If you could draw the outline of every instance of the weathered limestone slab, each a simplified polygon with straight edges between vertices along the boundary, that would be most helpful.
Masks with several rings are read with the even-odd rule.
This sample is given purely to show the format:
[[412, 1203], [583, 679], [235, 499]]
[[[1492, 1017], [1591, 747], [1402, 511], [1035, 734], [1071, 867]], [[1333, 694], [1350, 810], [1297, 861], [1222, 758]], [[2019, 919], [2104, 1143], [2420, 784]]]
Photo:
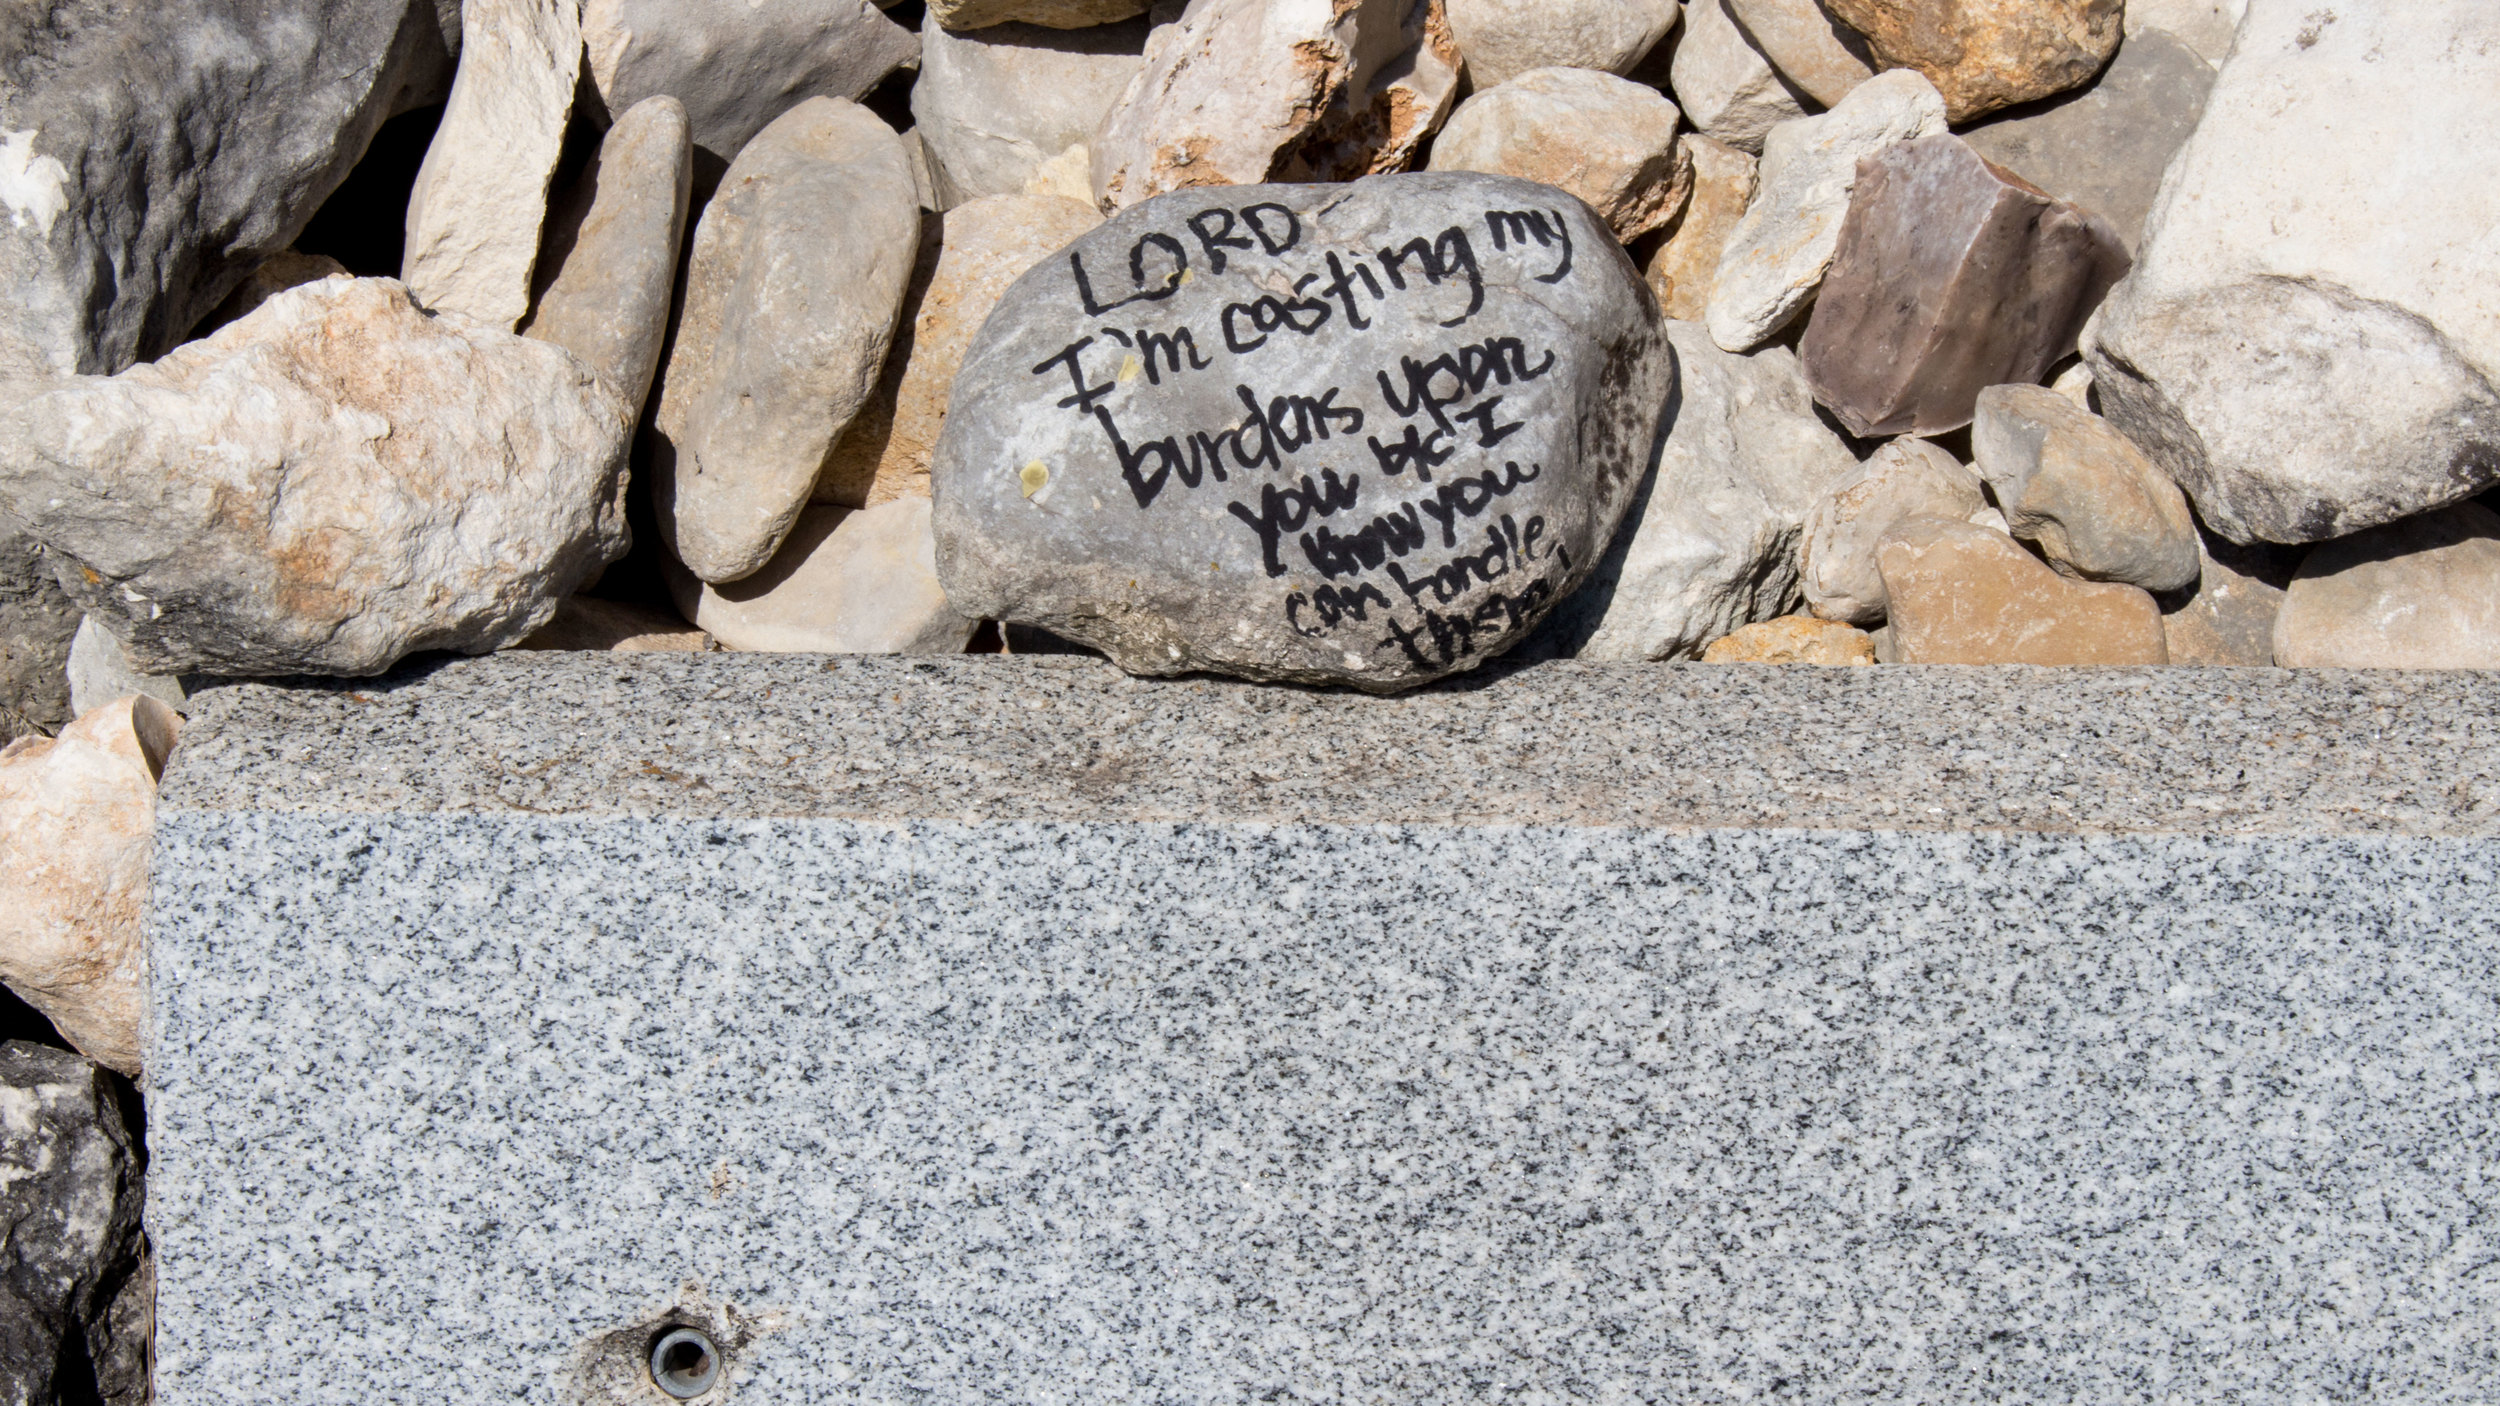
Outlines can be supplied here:
[[1880, 543], [1876, 554], [1887, 596], [1887, 627], [1901, 664], [2094, 666], [2167, 664], [2166, 642], [2157, 604], [2147, 592], [2130, 585], [2070, 580], [2041, 563], [2001, 530], [1956, 519], [1926, 516], [1900, 522]]
[[675, 96], [687, 109], [693, 143], [724, 164], [734, 160], [750, 140], [785, 113], [811, 98], [859, 100], [895, 70], [914, 64], [921, 50], [918, 37], [863, 0], [585, 0], [580, 18], [591, 85], [610, 114], [618, 114], [654, 96]]
[[1448, 24], [1478, 90], [1487, 89], [1539, 68], [1562, 66], [1619, 74], [1630, 73], [1679, 21], [1679, 9], [1674, 0], [1447, 0]]
[[1144, 63], [1142, 53], [1149, 30], [1147, 20], [1078, 29], [1058, 29], [1029, 24], [1006, 24], [958, 34], [943, 28], [934, 14], [923, 28], [921, 73], [911, 88], [911, 109], [933, 171], [940, 208], [949, 209], [980, 197], [1023, 193], [1046, 165], [1075, 146], [1090, 143], [1103, 118]]
[[158, 828], [149, 1228], [160, 1253], [158, 1402], [434, 1400], [448, 1361], [516, 1403], [570, 1402], [580, 1348], [678, 1306], [754, 1325], [729, 1362], [738, 1401], [1474, 1400], [2098, 1401], [2323, 1399], [2366, 1377], [2381, 1400], [2476, 1399], [2500, 1392], [2495, 1247], [2500, 985], [2500, 679], [2492, 675], [1558, 665], [1400, 699], [1127, 677], [1093, 660], [530, 655], [456, 663], [424, 679], [319, 692], [212, 690], [167, 779]]

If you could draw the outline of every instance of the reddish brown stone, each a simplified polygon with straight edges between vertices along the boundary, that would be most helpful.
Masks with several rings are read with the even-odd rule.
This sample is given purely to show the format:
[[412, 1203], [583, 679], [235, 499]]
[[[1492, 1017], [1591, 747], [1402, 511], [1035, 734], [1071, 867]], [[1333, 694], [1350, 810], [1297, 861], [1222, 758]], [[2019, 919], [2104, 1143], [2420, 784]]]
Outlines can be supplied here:
[[1942, 135], [1905, 142], [1863, 160], [1835, 255], [1799, 351], [1815, 398], [1859, 436], [1944, 433], [1970, 423], [1978, 393], [1989, 385], [2038, 382], [2053, 363], [2073, 351], [2084, 320], [2131, 264], [2118, 233], [2106, 220], [2049, 195], [1981, 157], [1959, 137]]

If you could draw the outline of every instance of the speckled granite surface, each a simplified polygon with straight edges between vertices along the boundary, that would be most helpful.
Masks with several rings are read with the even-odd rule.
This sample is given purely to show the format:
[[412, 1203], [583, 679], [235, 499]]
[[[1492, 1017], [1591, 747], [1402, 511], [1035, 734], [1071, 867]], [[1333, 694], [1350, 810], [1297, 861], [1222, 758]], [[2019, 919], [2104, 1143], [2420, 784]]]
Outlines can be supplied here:
[[2476, 676], [1544, 668], [1481, 690], [1385, 701], [1118, 680], [1089, 663], [574, 658], [462, 664], [415, 685], [218, 696], [169, 775], [158, 857], [150, 1196], [160, 1261], [159, 1394], [165, 1404], [589, 1400], [578, 1378], [585, 1345], [679, 1305], [734, 1305], [736, 1402], [2467, 1402], [2500, 1396], [2500, 844], [2493, 840], [2496, 682]]

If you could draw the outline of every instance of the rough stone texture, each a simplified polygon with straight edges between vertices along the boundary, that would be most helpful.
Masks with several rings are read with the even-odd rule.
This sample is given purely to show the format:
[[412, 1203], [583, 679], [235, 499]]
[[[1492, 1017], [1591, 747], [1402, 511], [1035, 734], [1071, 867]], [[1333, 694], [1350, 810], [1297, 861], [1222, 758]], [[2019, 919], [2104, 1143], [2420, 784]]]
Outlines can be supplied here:
[[1674, 0], [1447, 0], [1448, 23], [1476, 87], [1480, 92], [1540, 68], [1565, 67], [1629, 74], [1677, 24], [1680, 10]]
[[2192, 596], [2165, 610], [2163, 626], [2171, 664], [2222, 667], [2264, 667], [2273, 663], [2273, 628], [2287, 587], [2306, 551], [2265, 545], [2245, 547], [2200, 533], [2200, 580]]
[[2126, 36], [2131, 41], [2146, 32], [2164, 32], [2180, 40], [2211, 65], [2218, 67], [2229, 52], [2238, 23], [2247, 9], [2248, 0], [2127, 0], [2124, 17]]
[[2295, 668], [2500, 669], [2500, 514], [2470, 501], [2313, 548], [2291, 582], [2273, 625], [2274, 662]]
[[2121, 42], [2123, 0], [1825, 0], [1836, 18], [1863, 34], [1879, 67], [1916, 69], [1926, 75], [1944, 96], [1953, 122], [1960, 123], [1999, 109], [2063, 93], [2093, 81]]
[[1712, 294], [1708, 320], [1714, 338], [1726, 351], [1748, 351], [1774, 337], [1814, 298], [1836, 249], [1863, 158], [1877, 155], [1900, 143], [1945, 132], [1944, 106], [1932, 87], [1916, 73], [1896, 72], [1870, 79], [1830, 112], [1781, 124], [1767, 137], [1758, 173], [1759, 189], [1724, 250]]
[[1779, 124], [1805, 116], [1806, 110], [1798, 92], [1786, 83], [1738, 25], [1722, 0], [1693, 0], [1686, 8], [1686, 25], [1670, 63], [1670, 86], [1684, 115], [1700, 133], [1752, 155], [1761, 155], [1768, 133]]
[[218, 690], [168, 778], [159, 860], [157, 1051], [150, 1096], [162, 1404], [430, 1400], [447, 1359], [529, 1401], [562, 1401], [578, 1347], [699, 1292], [766, 1320], [736, 1355], [737, 1401], [1571, 1400], [2006, 1401], [2301, 1401], [2365, 1380], [2382, 1400], [2475, 1399], [2500, 1383], [2490, 1278], [2492, 1104], [2476, 1077], [2500, 1063], [2500, 678], [2489, 674], [1550, 666], [1397, 699], [1123, 676], [1092, 660], [502, 656], [376, 690]]
[[2156, 29], [2130, 34], [2107, 70], [2089, 87], [2038, 108], [2011, 113], [1962, 134], [1976, 151], [2057, 197], [2109, 219], [2131, 254], [2138, 248], [2165, 169], [2196, 126], [2215, 77], [2213, 67], [2179, 40]]
[[1877, 662], [1872, 637], [1848, 625], [1807, 616], [1788, 616], [1748, 625], [1708, 646], [1701, 658], [1707, 664], [1761, 663], [1830, 666], [1872, 666]]
[[39, 541], [0, 517], [0, 743], [24, 735], [48, 733], [73, 716], [66, 672], [68, 654], [84, 614], [60, 588]]
[[419, 650], [487, 651], [527, 636], [580, 581], [626, 550], [622, 476], [630, 423], [621, 401], [566, 351], [450, 317], [426, 317], [393, 279], [329, 279], [291, 289], [208, 339], [112, 378], [75, 378], [0, 409], [0, 508], [50, 548], [59, 580], [146, 673], [374, 673]]
[[1611, 234], [1586, 207], [1548, 188], [1494, 175], [1425, 173], [1337, 185], [1194, 191], [1121, 215], [1016, 283], [959, 374], [934, 470], [940, 571], [955, 605], [968, 616], [1039, 625], [1148, 674], [1199, 670], [1393, 691], [1476, 665], [1517, 641], [1588, 575], [1638, 489], [1673, 373], [1652, 299]]
[[513, 648], [532, 651], [594, 651], [624, 653], [669, 652], [702, 652], [714, 647], [710, 635], [689, 626], [675, 615], [618, 602], [576, 595], [561, 602], [550, 622]]
[[2036, 543], [2054, 570], [2086, 580], [2125, 582], [2159, 594], [2196, 584], [2200, 575], [2197, 526], [2181, 491], [2124, 436], [2056, 391], [2039, 386], [2004, 385], [1982, 392], [1972, 435], [1976, 471], [1989, 485], [2014, 537]]
[[576, 89], [583, 49], [579, 0], [463, 0], [463, 56], [444, 115], [409, 198], [402, 277], [420, 304], [433, 311], [457, 313], [508, 332], [531, 307], [532, 278], [547, 217], [549, 184], [559, 160]]
[[1022, 193], [1046, 164], [1076, 145], [1089, 143], [1104, 117], [1140, 69], [1149, 26], [1145, 20], [1083, 29], [1056, 29], [1027, 24], [1002, 25], [959, 34], [941, 28], [934, 11], [922, 32], [922, 67], [911, 93], [912, 113], [929, 155], [942, 209], [985, 196]]
[[817, 480], [813, 498], [847, 507], [871, 506], [900, 498], [930, 496], [930, 466], [947, 413], [950, 389], [982, 325], [1015, 280], [1102, 222], [1091, 206], [1055, 196], [1008, 195], [977, 199], [945, 213], [938, 249], [909, 327], [888, 355], [879, 402], [861, 414], [846, 431]]
[[1593, 582], [1561, 610], [1565, 621], [1597, 619], [1577, 653], [1584, 659], [1613, 660], [1688, 658], [1744, 624], [1785, 614], [1798, 602], [1798, 542], [1809, 509], [1855, 463], [1846, 446], [1817, 418], [1792, 353], [1776, 347], [1745, 357], [1720, 351], [1697, 323], [1668, 323], [1679, 370], [1656, 471]]
[[1799, 551], [1799, 574], [1803, 597], [1816, 616], [1866, 626], [1883, 621], [1889, 601], [1877, 560], [1877, 548], [1895, 526], [1913, 517], [1930, 516], [1971, 523], [1988, 507], [1979, 476], [1941, 447], [1912, 438], [1885, 443], [1863, 464], [1842, 474], [1808, 512]]
[[580, 13], [589, 75], [608, 113], [621, 113], [650, 97], [673, 96], [685, 104], [695, 145], [722, 163], [732, 162], [755, 136], [787, 112], [812, 98], [861, 99], [897, 69], [913, 66], [920, 54], [919, 38], [865, 0], [585, 0]]
[[1856, 435], [1939, 434], [1969, 424], [1980, 392], [1991, 386], [2036, 383], [2073, 351], [2085, 321], [2129, 265], [2121, 240], [2106, 220], [2051, 197], [1983, 159], [1957, 136], [1940, 135], [1903, 143], [1862, 160], [1838, 242], [1798, 352], [1815, 396]]
[[2254, 0], [2197, 131], [2171, 167], [2135, 273], [2115, 290], [2087, 339], [2102, 411], [2185, 488], [2206, 524], [2235, 541], [2320, 541], [2416, 514], [2500, 483], [2500, 305], [2490, 213], [2500, 182], [2500, 144], [2426, 136], [2476, 130], [2487, 114], [2482, 95], [2500, 89], [2500, 10], [2478, 0], [2428, 0], [2393, 10]]
[[1064, 29], [1077, 29], [1106, 25], [1146, 13], [1151, 7], [1150, 0], [931, 0], [929, 16], [951, 29], [970, 30], [1010, 23], [1021, 23]]
[[374, 131], [395, 109], [438, 100], [451, 69], [433, 6], [408, 0], [188, 0], [180, 5], [47, 0], [0, 7], [0, 244], [0, 379], [42, 375], [109, 374], [173, 348], [266, 256], [287, 248], [363, 153]]
[[671, 577], [682, 612], [732, 651], [937, 655], [962, 654], [976, 625], [951, 610], [937, 575], [929, 499], [909, 497], [864, 510], [820, 506], [803, 513], [779, 555], [764, 570], [728, 586], [709, 586], [681, 574]]
[[74, 714], [82, 716], [132, 695], [146, 695], [180, 712], [186, 709], [188, 692], [180, 676], [144, 674], [133, 665], [117, 639], [90, 619], [82, 619], [71, 645], [66, 667]]
[[1434, 144], [1430, 170], [1471, 171], [1513, 176], [1558, 187], [1588, 203], [1625, 244], [1664, 225], [1682, 209], [1693, 182], [1690, 158], [1676, 140], [1680, 113], [1658, 90], [1602, 72], [1560, 67], [1535, 69], [1475, 94], [1459, 106]]
[[661, 394], [653, 451], [654, 489], [661, 533], [678, 560], [707, 582], [731, 582], [763, 568], [806, 503], [828, 454], [875, 388], [902, 309], [920, 240], [920, 212], [905, 150], [889, 126], [857, 104], [818, 97], [792, 110], [746, 145], [698, 224], [676, 338]]
[[1888, 626], [1900, 664], [2146, 665], [2168, 662], [2158, 607], [2147, 593], [2130, 585], [2077, 582], [2061, 576], [2023, 550], [2010, 536], [1989, 528], [1939, 517], [1918, 517], [1899, 523], [1878, 547], [1877, 558], [1888, 596]]
[[1727, 11], [1757, 48], [1779, 72], [1823, 107], [1834, 106], [1875, 72], [1863, 37], [1833, 19], [1821, 0], [1726, 0]]
[[1704, 319], [1720, 259], [1755, 190], [1756, 160], [1744, 151], [1690, 132], [1680, 139], [1684, 158], [1693, 171], [1691, 194], [1671, 233], [1652, 256], [1645, 275], [1667, 318], [1686, 322]]
[[553, 203], [536, 272], [532, 311], [521, 325], [522, 334], [562, 346], [598, 372], [638, 419], [656, 373], [672, 302], [692, 178], [692, 151], [684, 109], [675, 98], [659, 97], [641, 102], [616, 119], [584, 172]]
[[51, 739], [22, 739], [0, 754], [0, 918], [0, 978], [85, 1055], [127, 1075], [140, 1073], [148, 972], [144, 930], [157, 780], [182, 724], [177, 714], [154, 698], [134, 695], [88, 712]]
[[1091, 148], [1093, 190], [1106, 214], [1165, 193], [1195, 187], [1299, 181], [1340, 181], [1405, 170], [1420, 142], [1434, 133], [1455, 99], [1461, 61], [1438, 0], [1195, 0], [1185, 16], [1156, 30], [1143, 67], [1104, 118]]
[[19, 1041], [0, 1044], [0, 1400], [34, 1406], [102, 1400], [108, 1406], [145, 1406], [149, 1399], [145, 1337], [148, 1283], [141, 1220], [144, 1191], [143, 1155], [135, 1143], [133, 1114], [118, 1083], [89, 1061], [67, 1052]]
[[323, 278], [349, 275], [349, 270], [337, 260], [324, 255], [309, 255], [290, 249], [265, 257], [193, 331], [192, 339], [203, 338], [223, 326], [246, 316], [269, 298], [292, 287]]

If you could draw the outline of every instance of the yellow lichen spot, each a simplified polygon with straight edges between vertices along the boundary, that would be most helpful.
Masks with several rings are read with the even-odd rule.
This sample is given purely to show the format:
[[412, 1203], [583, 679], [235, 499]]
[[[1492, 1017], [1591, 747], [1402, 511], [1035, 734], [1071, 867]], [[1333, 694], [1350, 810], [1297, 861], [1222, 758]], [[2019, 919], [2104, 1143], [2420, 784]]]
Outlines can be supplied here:
[[1143, 371], [1143, 364], [1133, 352], [1125, 357], [1116, 379], [1122, 384], [1135, 380]]
[[1036, 460], [1025, 465], [1020, 472], [1020, 480], [1024, 496], [1029, 499], [1043, 490], [1049, 483], [1050, 471], [1046, 463]]

